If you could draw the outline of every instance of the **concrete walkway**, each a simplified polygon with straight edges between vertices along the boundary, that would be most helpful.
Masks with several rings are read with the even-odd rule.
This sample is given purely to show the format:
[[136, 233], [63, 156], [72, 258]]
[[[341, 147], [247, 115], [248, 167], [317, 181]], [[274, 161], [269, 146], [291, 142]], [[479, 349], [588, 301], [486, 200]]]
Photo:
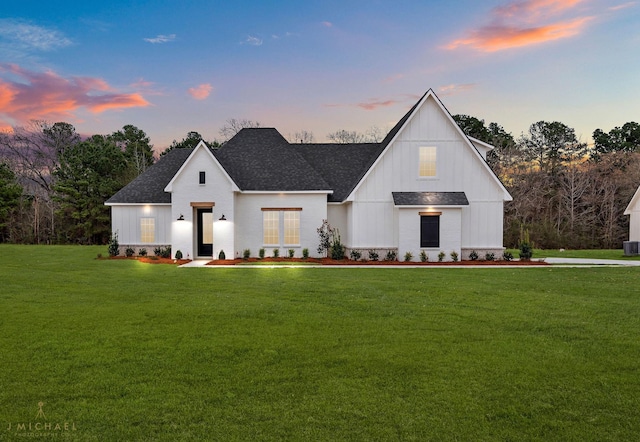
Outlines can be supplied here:
[[549, 264], [553, 264], [569, 266], [585, 266], [583, 265], [592, 266], [640, 266], [640, 261], [636, 260], [621, 260], [599, 259], [577, 258], [544, 258], [543, 260]]

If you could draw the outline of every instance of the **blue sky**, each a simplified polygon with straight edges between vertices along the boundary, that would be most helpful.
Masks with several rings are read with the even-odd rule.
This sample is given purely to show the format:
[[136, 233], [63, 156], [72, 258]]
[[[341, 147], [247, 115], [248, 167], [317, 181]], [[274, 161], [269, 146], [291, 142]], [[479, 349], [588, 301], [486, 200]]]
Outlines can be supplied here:
[[560, 121], [576, 129], [577, 136], [588, 142], [594, 129], [609, 130], [640, 117], [640, 1], [612, 0], [384, 1], [216, 1], [161, 1], [47, 2], [24, 0], [3, 5], [0, 15], [0, 128], [24, 125], [31, 119], [71, 122], [81, 134], [108, 134], [130, 123], [145, 131], [158, 151], [195, 129], [209, 140], [220, 139], [219, 129], [230, 118], [253, 120], [277, 129], [287, 138], [302, 130], [313, 132], [316, 142], [325, 141], [327, 134], [342, 129], [364, 132], [375, 126], [387, 132], [429, 87], [433, 89], [452, 114], [463, 113], [499, 123], [516, 137], [537, 120]]

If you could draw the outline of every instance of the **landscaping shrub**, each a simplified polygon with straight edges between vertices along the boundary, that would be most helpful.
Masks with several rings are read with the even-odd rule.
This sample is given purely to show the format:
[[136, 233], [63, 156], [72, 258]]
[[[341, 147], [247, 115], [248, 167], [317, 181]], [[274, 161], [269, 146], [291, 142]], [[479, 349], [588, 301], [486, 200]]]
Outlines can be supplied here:
[[248, 260], [249, 259], [251, 254], [250, 249], [245, 249], [243, 252], [243, 258], [244, 260]]
[[143, 248], [139, 250], [138, 255], [143, 257], [146, 256], [147, 256], [147, 252], [146, 248]]
[[472, 261], [478, 260], [479, 257], [477, 252], [474, 250], [472, 251], [471, 251], [469, 255], [469, 259]]
[[221, 250], [219, 253], [218, 258], [220, 260], [224, 260], [226, 259], [226, 255], [224, 251], [225, 250]]
[[308, 248], [303, 248], [302, 253], [303, 260], [304, 259], [308, 259], [309, 255], [309, 252]]
[[428, 262], [428, 258], [429, 260], [427, 253], [425, 251], [421, 251], [420, 256], [421, 263], [422, 262]]
[[443, 262], [444, 258], [447, 255], [442, 251], [440, 251], [438, 255], [438, 262]]
[[265, 255], [265, 250], [264, 248], [260, 248], [259, 251], [259, 257], [260, 259], [264, 259]]
[[332, 236], [332, 240], [330, 248], [331, 258], [335, 260], [341, 260], [345, 258], [345, 252], [346, 248], [341, 242], [340, 234], [337, 229], [333, 229]]
[[134, 255], [135, 251], [133, 248], [129, 247], [127, 247], [125, 251], [125, 256], [128, 257], [132, 257]]
[[379, 258], [379, 254], [374, 250], [368, 250], [369, 260], [374, 261], [378, 261]]
[[412, 261], [413, 257], [412, 253], [410, 252], [406, 252], [404, 256], [404, 260], [405, 262], [409, 262]]
[[183, 258], [183, 254], [182, 254], [181, 250], [177, 250], [175, 255], [175, 259], [179, 259], [178, 260]]
[[274, 258], [278, 258], [279, 256], [279, 248], [278, 250], [277, 248], [273, 250], [273, 256]]
[[489, 252], [485, 254], [485, 260], [488, 261], [494, 261], [495, 259], [495, 254], [490, 252]]
[[397, 255], [395, 251], [391, 250], [388, 250], [386, 254], [384, 260], [385, 261], [396, 261], [397, 259]]
[[361, 256], [361, 252], [355, 249], [350, 251], [350, 259], [356, 261], [360, 260]]
[[458, 253], [456, 251], [452, 251], [450, 254], [450, 256], [453, 262], [457, 262], [459, 257]]
[[108, 246], [108, 250], [109, 256], [115, 256], [119, 255], [119, 247], [118, 236], [117, 232], [112, 235], [112, 236], [109, 241]]
[[171, 248], [170, 246], [164, 247], [165, 248], [159, 246], [159, 247], [154, 248], [154, 255], [158, 257], [165, 258], [170, 258], [171, 256]]
[[295, 254], [295, 250], [294, 249], [290, 249], [289, 248], [288, 253], [289, 258], [293, 258]]
[[513, 259], [514, 258], [512, 253], [508, 251], [504, 251], [506, 252], [503, 252], [503, 259], [507, 261], [512, 261]]

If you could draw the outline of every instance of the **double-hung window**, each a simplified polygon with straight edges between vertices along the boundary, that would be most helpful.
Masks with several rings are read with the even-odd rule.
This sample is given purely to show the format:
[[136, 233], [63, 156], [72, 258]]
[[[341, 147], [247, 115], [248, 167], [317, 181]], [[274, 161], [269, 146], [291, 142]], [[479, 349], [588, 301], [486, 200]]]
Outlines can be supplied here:
[[155, 243], [155, 218], [148, 217], [140, 218], [140, 243]]
[[300, 246], [300, 220], [301, 208], [262, 208], [263, 218], [263, 244], [273, 246]]

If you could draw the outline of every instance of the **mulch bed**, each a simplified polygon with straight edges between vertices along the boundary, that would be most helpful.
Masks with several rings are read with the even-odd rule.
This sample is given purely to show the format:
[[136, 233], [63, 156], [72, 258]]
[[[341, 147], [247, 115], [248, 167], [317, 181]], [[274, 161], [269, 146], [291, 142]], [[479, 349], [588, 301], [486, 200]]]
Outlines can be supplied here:
[[251, 258], [247, 259], [219, 260], [209, 261], [206, 265], [214, 266], [225, 265], [240, 265], [250, 263], [262, 262], [266, 263], [270, 262], [277, 263], [306, 263], [327, 266], [347, 266], [351, 265], [366, 266], [382, 266], [386, 265], [403, 266], [467, 266], [481, 266], [486, 265], [497, 266], [546, 266], [550, 264], [544, 262], [535, 260], [529, 261], [513, 261], [497, 260], [493, 261], [479, 260], [473, 261], [469, 260], [454, 262], [450, 261], [444, 262], [416, 262], [394, 261], [356, 261], [347, 259], [343, 260], [334, 260], [330, 258], [265, 258], [261, 259], [257, 258]]
[[192, 261], [189, 259], [179, 259], [179, 260], [168, 258], [164, 258], [156, 256], [143, 256], [145, 257], [137, 256], [128, 257], [124, 256], [116, 256], [112, 257], [109, 257], [109, 259], [119, 259], [136, 260], [144, 263], [155, 264], [169, 264], [180, 265], [185, 264]]

